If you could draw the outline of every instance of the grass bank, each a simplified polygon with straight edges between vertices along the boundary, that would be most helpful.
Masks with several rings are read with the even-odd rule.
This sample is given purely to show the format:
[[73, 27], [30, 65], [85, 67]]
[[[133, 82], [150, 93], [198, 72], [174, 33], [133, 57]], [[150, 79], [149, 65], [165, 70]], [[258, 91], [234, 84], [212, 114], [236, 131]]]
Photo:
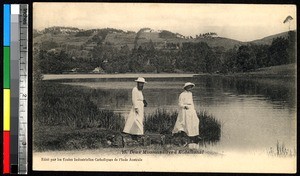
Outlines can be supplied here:
[[134, 73], [114, 74], [83, 74], [79, 73], [77, 74], [47, 74], [43, 75], [43, 80], [51, 80], [70, 79], [85, 79], [89, 78], [90, 79], [105, 79], [118, 78], [116, 79], [125, 78], [135, 79], [138, 77], [151, 78], [188, 78], [192, 77], [197, 74], [189, 73]]
[[205, 74], [200, 74], [194, 75], [194, 77], [213, 76], [218, 76], [233, 77], [252, 78], [295, 78], [296, 76], [296, 64], [285, 64], [287, 65], [282, 65], [274, 66], [259, 68], [258, 69], [245, 72], [232, 73], [224, 74], [217, 73], [209, 74], [203, 73]]
[[236, 73], [232, 75], [236, 76], [242, 76], [253, 77], [272, 78], [295, 78], [296, 76], [296, 65], [294, 64], [289, 64], [285, 65], [282, 65], [267, 67], [257, 69], [252, 71], [241, 73]]
[[[169, 112], [163, 109], [159, 109], [155, 112], [145, 117], [145, 133], [150, 132], [150, 133], [171, 134], [176, 122], [178, 114], [178, 112]], [[203, 141], [208, 143], [212, 142], [213, 143], [219, 141], [221, 136], [221, 123], [211, 115], [210, 115], [206, 112], [198, 112], [197, 114], [200, 122], [199, 123], [199, 134]]]
[[[106, 110], [99, 110], [93, 100], [93, 97], [97, 97], [97, 91], [82, 87], [78, 87], [51, 82], [41, 82], [34, 88], [33, 109], [33, 149], [36, 151], [61, 150], [86, 149], [93, 149], [109, 147], [120, 147], [120, 144], [111, 145], [111, 138], [121, 135], [125, 122], [124, 118], [121, 114]], [[158, 109], [155, 113], [151, 114], [145, 116], [145, 133], [166, 134], [170, 134], [175, 124], [177, 116], [177, 112], [168, 112], [162, 109]], [[221, 129], [220, 123], [213, 117], [202, 111], [198, 116], [200, 120], [200, 132], [201, 136], [205, 142], [216, 142], [220, 139]]]
[[45, 125], [48, 126], [65, 126], [76, 129], [85, 128], [93, 128], [91, 127], [103, 128], [112, 130], [119, 131], [123, 128], [124, 124], [124, 120], [119, 113], [115, 113], [111, 111], [105, 110], [99, 110], [95, 103], [91, 100], [98, 94], [94, 90], [83, 87], [78, 87], [51, 82], [42, 82], [35, 88], [34, 93], [33, 104], [34, 108], [33, 115], [33, 121], [35, 126]]

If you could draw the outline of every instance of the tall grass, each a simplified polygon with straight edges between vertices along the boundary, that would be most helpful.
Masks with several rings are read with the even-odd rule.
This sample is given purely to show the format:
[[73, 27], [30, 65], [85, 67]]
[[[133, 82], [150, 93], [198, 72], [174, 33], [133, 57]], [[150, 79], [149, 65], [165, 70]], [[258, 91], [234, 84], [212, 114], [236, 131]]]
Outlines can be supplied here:
[[269, 151], [268, 149], [268, 154], [272, 156], [283, 157], [289, 157], [296, 156], [296, 149], [291, 149], [287, 148], [283, 142], [282, 143], [278, 141], [277, 140], [276, 146], [273, 150], [273, 147], [270, 147]]
[[200, 135], [203, 139], [203, 141], [208, 142], [216, 142], [220, 140], [221, 134], [221, 125], [220, 121], [215, 118], [211, 115], [209, 114], [205, 111], [197, 113], [200, 122], [199, 127]]
[[[145, 130], [146, 132], [150, 132], [164, 134], [171, 134], [173, 129], [175, 125], [178, 114], [179, 113], [175, 111], [173, 112], [169, 112], [163, 109], [159, 109], [155, 112], [145, 117]], [[211, 115], [210, 115], [206, 112], [198, 112], [197, 115], [199, 119], [199, 133], [204, 142], [216, 142], [220, 140], [221, 134], [221, 123]]]
[[90, 100], [95, 96], [96, 92], [81, 87], [77, 87], [66, 85], [61, 85], [57, 83], [45, 82], [36, 87], [33, 103], [34, 109], [33, 115], [34, 123], [37, 127], [39, 125], [56, 126], [58, 125], [71, 127], [76, 128], [88, 128], [97, 127], [104, 128], [117, 131], [121, 131], [125, 123], [124, 120], [119, 113], [115, 113], [111, 111], [107, 110], [99, 110], [95, 104]]
[[172, 131], [174, 127], [178, 113], [176, 111], [174, 112], [168, 112], [167, 110], [163, 109], [158, 109], [153, 113], [145, 116], [145, 122], [144, 124], [145, 132], [159, 133], [162, 134], [171, 134]]

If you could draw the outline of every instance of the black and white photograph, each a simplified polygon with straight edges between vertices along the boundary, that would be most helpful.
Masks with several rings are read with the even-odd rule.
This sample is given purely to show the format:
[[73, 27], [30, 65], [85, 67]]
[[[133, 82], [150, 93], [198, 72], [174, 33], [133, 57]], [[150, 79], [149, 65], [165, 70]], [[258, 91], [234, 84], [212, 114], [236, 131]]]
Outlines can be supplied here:
[[98, 2], [64, 3], [36, 2], [33, 4], [32, 61], [33, 65], [32, 130], [32, 165], [34, 171], [97, 171], [156, 172], [216, 172], [239, 173], [296, 173], [297, 140], [296, 133], [297, 129], [296, 38], [296, 6], [285, 4], [237, 4], [183, 3], [102, 3]]

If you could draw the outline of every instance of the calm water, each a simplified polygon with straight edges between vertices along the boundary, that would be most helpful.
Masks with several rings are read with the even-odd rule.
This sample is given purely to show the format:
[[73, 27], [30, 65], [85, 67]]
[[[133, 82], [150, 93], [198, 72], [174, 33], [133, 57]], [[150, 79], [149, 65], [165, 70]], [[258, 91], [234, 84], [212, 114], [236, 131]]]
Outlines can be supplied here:
[[[294, 150], [296, 146], [296, 93], [294, 80], [284, 79], [243, 79], [201, 76], [203, 77], [191, 78], [147, 78], [148, 83], [145, 86], [143, 92], [145, 98], [148, 102], [148, 106], [145, 110], [145, 113], [152, 113], [158, 108], [163, 108], [171, 111], [178, 109], [178, 97], [182, 90], [183, 84], [188, 81], [194, 82], [196, 86], [193, 90], [194, 103], [197, 111], [204, 110], [222, 122], [222, 134], [220, 142], [213, 147], [226, 151], [256, 151], [267, 150], [271, 147], [275, 148], [277, 141], [283, 144], [288, 148]], [[131, 78], [119, 79], [84, 79], [62, 80], [63, 84], [70, 84], [76, 86], [82, 86], [89, 89], [94, 89], [101, 94], [100, 98], [95, 97], [93, 101], [97, 104], [100, 109], [109, 109], [122, 113], [125, 117], [131, 108], [131, 90], [136, 84]]]

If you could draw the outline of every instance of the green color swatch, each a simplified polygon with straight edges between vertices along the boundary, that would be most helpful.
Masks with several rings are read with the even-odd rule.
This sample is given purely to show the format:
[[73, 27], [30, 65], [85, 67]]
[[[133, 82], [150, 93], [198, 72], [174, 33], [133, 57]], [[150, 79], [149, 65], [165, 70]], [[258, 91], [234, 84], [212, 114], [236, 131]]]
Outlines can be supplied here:
[[3, 59], [3, 79], [4, 85], [3, 83], [3, 88], [7, 88], [6, 89], [10, 88], [10, 47], [4, 47], [3, 54], [4, 54], [3, 57], [4, 61]]

